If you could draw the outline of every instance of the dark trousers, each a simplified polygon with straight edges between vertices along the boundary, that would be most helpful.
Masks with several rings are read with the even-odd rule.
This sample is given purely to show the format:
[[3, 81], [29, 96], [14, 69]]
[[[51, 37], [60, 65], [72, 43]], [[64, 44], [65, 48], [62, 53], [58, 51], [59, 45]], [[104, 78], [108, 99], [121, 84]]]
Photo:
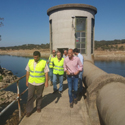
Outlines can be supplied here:
[[29, 83], [28, 86], [28, 97], [26, 107], [26, 111], [27, 113], [31, 113], [33, 109], [33, 106], [35, 105], [33, 105], [36, 98], [36, 107], [37, 109], [41, 109], [42, 95], [44, 88], [44, 84], [37, 86], [35, 86]]
[[[69, 98], [69, 102], [72, 103], [74, 99], [78, 98], [77, 97], [78, 85], [78, 75], [76, 76], [69, 76], [68, 74], [67, 78], [68, 84], [69, 91], [68, 89]], [[74, 92], [73, 93], [73, 91], [74, 91]]]

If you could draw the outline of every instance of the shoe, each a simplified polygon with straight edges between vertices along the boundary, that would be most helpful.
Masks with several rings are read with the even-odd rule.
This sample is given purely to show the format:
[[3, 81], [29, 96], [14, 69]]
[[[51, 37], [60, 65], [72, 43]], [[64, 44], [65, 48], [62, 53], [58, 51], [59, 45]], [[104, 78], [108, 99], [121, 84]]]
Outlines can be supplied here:
[[82, 96], [84, 94], [81, 92], [80, 91], [79, 96]]
[[63, 91], [59, 91], [59, 94], [62, 94]]
[[52, 93], [54, 94], [59, 90], [56, 90]]
[[70, 108], [73, 108], [73, 103], [74, 102], [70, 103]]
[[41, 109], [37, 109], [37, 112], [40, 113], [41, 111]]
[[74, 103], [77, 104], [77, 99], [74, 99]]
[[29, 117], [31, 114], [32, 113], [26, 113], [26, 117]]

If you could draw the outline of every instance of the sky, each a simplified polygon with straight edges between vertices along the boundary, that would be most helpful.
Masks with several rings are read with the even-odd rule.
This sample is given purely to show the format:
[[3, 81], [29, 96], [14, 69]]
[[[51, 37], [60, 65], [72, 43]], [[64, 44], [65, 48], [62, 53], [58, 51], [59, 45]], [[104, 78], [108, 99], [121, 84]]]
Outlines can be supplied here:
[[0, 20], [0, 24], [1, 22], [5, 25], [0, 27], [0, 34], [1, 36], [0, 47], [15, 46], [26, 44], [45, 44], [50, 42], [49, 31], [49, 17], [47, 14], [47, 10], [52, 7], [57, 5], [64, 4], [75, 3], [88, 4], [93, 6], [97, 8], [97, 13], [95, 16], [95, 40], [99, 41], [100, 40], [108, 40], [121, 39], [125, 39], [125, 0], [0, 0], [0, 18], [4, 18], [4, 20]]

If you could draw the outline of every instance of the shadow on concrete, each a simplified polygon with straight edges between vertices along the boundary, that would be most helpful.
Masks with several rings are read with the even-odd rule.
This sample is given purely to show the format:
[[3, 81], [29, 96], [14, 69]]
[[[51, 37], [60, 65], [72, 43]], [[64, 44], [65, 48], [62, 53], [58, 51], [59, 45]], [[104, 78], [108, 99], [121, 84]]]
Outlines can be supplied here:
[[[62, 94], [58, 92], [54, 93], [55, 94], [51, 93], [48, 94], [43, 96], [42, 103], [41, 107], [42, 106], [43, 109], [45, 107], [54, 101], [56, 102], [54, 103], [58, 103], [59, 100], [62, 96]], [[63, 87], [63, 92], [68, 88], [68, 84], [64, 84]]]
[[80, 85], [78, 83], [78, 101], [80, 101], [83, 96], [85, 100], [86, 99], [86, 95], [87, 87], [85, 83], [85, 79], [82, 79], [83, 86], [83, 90], [81, 94], [80, 91]]
[[86, 94], [85, 96], [86, 92], [86, 88], [84, 87], [83, 86], [83, 90], [81, 94], [79, 94], [79, 88], [78, 91], [78, 96], [77, 100], [80, 101], [83, 96], [85, 100], [86, 98]]

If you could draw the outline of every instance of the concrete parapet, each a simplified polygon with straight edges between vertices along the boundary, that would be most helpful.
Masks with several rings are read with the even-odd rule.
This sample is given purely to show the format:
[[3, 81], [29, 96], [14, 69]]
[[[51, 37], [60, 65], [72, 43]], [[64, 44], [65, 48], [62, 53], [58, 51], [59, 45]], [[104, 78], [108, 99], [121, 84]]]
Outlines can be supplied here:
[[97, 98], [97, 105], [100, 116], [100, 120], [103, 125], [125, 125], [125, 117], [124, 119], [125, 115], [125, 84], [118, 82], [112, 82], [112, 83], [105, 85], [99, 92]]
[[[122, 84], [124, 86], [123, 89], [125, 90], [124, 88], [125, 86], [125, 78], [119, 75], [113, 74], [109, 74], [100, 69], [90, 62], [89, 61], [85, 61], [84, 64], [84, 71], [83, 76], [84, 82], [87, 87], [87, 104], [88, 110], [92, 125], [99, 125], [100, 123], [101, 122], [101, 124], [104, 123], [107, 125], [114, 125], [112, 124], [107, 124], [113, 122], [109, 121], [114, 119], [115, 122], [115, 118], [113, 114], [112, 118], [107, 120], [107, 114], [103, 113], [105, 112], [107, 113], [108, 108], [102, 109], [102, 107], [106, 107], [105, 103], [102, 104], [101, 102], [105, 100], [109, 100], [109, 102], [112, 98], [113, 97], [109, 95], [102, 97], [102, 92], [106, 85], [110, 87], [106, 87], [108, 89], [105, 89], [105, 93], [108, 92], [110, 92], [111, 89], [113, 94], [114, 92], [115, 94], [115, 90], [110, 88], [111, 84], [112, 84], [112, 87], [116, 85], [116, 83]], [[121, 92], [120, 86], [116, 86], [117, 92], [121, 93], [120, 90]], [[115, 108], [118, 109], [119, 109], [118, 106], [120, 105], [115, 105]], [[99, 119], [98, 110], [99, 108], [100, 118], [100, 119]], [[110, 105], [108, 106], [111, 108], [113, 108]], [[115, 97], [112, 99], [115, 100]], [[123, 100], [121, 97], [121, 101]], [[111, 114], [112, 113], [108, 114], [111, 115]], [[102, 115], [106, 114], [105, 115], [105, 116]], [[100, 120], [101, 119], [102, 119], [101, 121]], [[106, 118], [106, 122], [105, 120]], [[104, 92], [103, 93], [104, 95]]]

